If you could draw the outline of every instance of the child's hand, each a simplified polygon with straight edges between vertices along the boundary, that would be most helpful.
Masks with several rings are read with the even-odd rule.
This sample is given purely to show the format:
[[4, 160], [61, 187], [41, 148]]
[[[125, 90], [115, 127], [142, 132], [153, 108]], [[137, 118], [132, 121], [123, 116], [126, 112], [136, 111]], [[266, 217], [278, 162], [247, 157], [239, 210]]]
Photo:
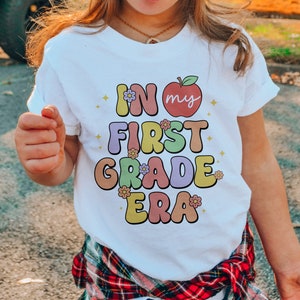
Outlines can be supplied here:
[[63, 121], [57, 108], [53, 106], [47, 106], [41, 111], [41, 116], [28, 112], [21, 115], [19, 119], [15, 134], [15, 139], [16, 147], [19, 157], [21, 163], [27, 172], [33, 174], [43, 174], [48, 173], [59, 167], [63, 163], [64, 159], [65, 128]]
[[276, 282], [280, 293], [281, 299], [282, 300], [299, 300], [300, 298], [300, 261], [298, 264], [294, 265], [292, 269], [288, 271], [280, 272], [276, 274]]

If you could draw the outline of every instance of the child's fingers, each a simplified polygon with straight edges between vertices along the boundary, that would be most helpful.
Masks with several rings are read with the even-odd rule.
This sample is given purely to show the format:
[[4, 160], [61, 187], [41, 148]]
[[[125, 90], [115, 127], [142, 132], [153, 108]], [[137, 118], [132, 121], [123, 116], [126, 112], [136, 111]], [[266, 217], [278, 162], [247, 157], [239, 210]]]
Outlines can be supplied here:
[[26, 145], [35, 145], [39, 144], [55, 142], [57, 139], [57, 137], [55, 131], [52, 129], [43, 130], [35, 130], [23, 131], [23, 140]]
[[48, 119], [56, 122], [56, 126], [54, 129], [56, 133], [57, 139], [63, 149], [64, 145], [65, 139], [65, 128], [63, 120], [58, 110], [55, 106], [51, 105], [47, 105], [49, 106], [44, 107], [41, 112], [43, 118]]
[[64, 158], [65, 126], [57, 108], [53, 106], [47, 106], [42, 110], [41, 115], [34, 114], [29, 112], [21, 115], [15, 133], [15, 142], [17, 151], [21, 162], [25, 169], [31, 173], [45, 173], [49, 172], [58, 166], [63, 162]]
[[42, 116], [53, 120], [56, 121], [57, 127], [59, 127], [63, 125], [63, 121], [61, 116], [58, 110], [55, 106], [51, 105], [47, 105], [47, 106], [43, 108], [41, 112]]
[[28, 112], [23, 114], [19, 117], [18, 126], [21, 130], [43, 129], [52, 129], [56, 128], [57, 124], [55, 120], [47, 118], [42, 117], [42, 116]]
[[50, 156], [52, 157], [48, 157], [41, 159], [33, 159], [26, 161], [25, 165], [24, 163], [24, 168], [29, 172], [33, 174], [45, 174], [52, 171], [56, 165], [58, 160], [58, 156]]
[[55, 156], [58, 155], [60, 149], [60, 145], [56, 142], [51, 142], [46, 143], [33, 145], [26, 145], [23, 150], [23, 155], [24, 159], [28, 160], [37, 159], [42, 159]]

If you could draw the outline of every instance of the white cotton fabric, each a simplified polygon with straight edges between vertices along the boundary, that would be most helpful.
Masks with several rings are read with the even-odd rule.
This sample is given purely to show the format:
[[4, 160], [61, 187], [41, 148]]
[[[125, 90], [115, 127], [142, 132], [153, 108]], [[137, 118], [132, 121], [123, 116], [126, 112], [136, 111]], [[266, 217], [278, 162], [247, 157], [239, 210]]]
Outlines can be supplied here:
[[[43, 62], [36, 75], [36, 83], [27, 105], [32, 112], [39, 113], [44, 104], [52, 104], [57, 106], [65, 122], [68, 135], [78, 135], [81, 145], [74, 180], [74, 202], [78, 220], [83, 229], [99, 243], [111, 248], [126, 262], [148, 275], [161, 280], [189, 280], [201, 272], [209, 270], [221, 261], [229, 257], [232, 251], [240, 244], [250, 203], [251, 191], [241, 176], [242, 158], [242, 144], [236, 117], [248, 116], [261, 108], [278, 93], [278, 89], [270, 79], [263, 56], [251, 40], [255, 58], [253, 66], [240, 78], [232, 69], [237, 47], [231, 46], [223, 53], [223, 44], [205, 41], [187, 25], [176, 36], [167, 41], [156, 44], [144, 44], [128, 39], [109, 27], [100, 32], [90, 34], [95, 29], [75, 27], [64, 31], [47, 43]], [[182, 90], [176, 83], [179, 77], [189, 85]], [[199, 88], [202, 94], [200, 99]]]

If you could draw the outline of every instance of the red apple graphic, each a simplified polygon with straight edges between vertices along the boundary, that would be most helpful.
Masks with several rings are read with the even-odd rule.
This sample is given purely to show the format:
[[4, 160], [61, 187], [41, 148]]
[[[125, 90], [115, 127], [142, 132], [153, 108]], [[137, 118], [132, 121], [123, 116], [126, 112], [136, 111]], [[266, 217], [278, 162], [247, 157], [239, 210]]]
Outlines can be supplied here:
[[191, 75], [184, 78], [183, 80], [178, 76], [178, 82], [172, 82], [168, 84], [165, 88], [163, 92], [162, 98], [163, 102], [165, 108], [169, 114], [175, 117], [183, 116], [184, 117], [190, 117], [196, 113], [200, 106], [202, 101], [202, 92], [199, 86], [195, 84], [199, 77]]

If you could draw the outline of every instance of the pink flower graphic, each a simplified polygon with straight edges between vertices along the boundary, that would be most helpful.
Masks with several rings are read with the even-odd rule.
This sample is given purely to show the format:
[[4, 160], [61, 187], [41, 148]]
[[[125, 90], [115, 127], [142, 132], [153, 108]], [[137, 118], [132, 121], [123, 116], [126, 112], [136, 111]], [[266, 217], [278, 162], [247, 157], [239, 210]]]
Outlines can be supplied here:
[[195, 209], [201, 206], [202, 204], [202, 198], [200, 196], [194, 195], [191, 197], [190, 197], [189, 201], [189, 205], [195, 208]]
[[131, 195], [131, 193], [130, 188], [126, 187], [127, 186], [123, 186], [119, 188], [118, 191], [118, 195], [123, 198], [125, 199]]
[[224, 173], [221, 171], [219, 170], [214, 173], [214, 177], [218, 180], [222, 180], [224, 176]]
[[134, 159], [138, 157], [138, 150], [133, 148], [131, 149], [129, 149], [128, 152], [128, 157]]
[[170, 121], [166, 119], [162, 120], [160, 123], [160, 127], [164, 130], [166, 131], [167, 130], [171, 127], [170, 125]]

